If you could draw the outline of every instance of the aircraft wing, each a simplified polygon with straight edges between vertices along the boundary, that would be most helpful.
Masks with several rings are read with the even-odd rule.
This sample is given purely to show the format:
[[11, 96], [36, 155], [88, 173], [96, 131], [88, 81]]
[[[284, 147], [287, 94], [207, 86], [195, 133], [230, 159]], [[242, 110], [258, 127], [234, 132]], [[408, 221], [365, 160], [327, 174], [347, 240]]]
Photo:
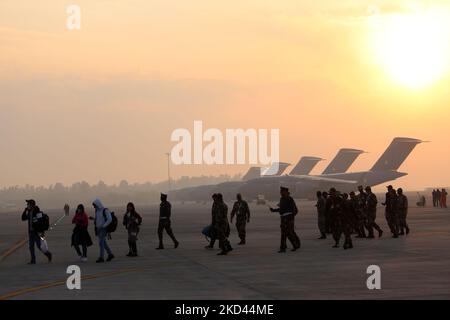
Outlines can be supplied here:
[[315, 181], [320, 181], [333, 183], [346, 184], [357, 184], [358, 182], [359, 181], [352, 180], [348, 180], [333, 178], [324, 177], [316, 176], [302, 176], [302, 178], [300, 179]]

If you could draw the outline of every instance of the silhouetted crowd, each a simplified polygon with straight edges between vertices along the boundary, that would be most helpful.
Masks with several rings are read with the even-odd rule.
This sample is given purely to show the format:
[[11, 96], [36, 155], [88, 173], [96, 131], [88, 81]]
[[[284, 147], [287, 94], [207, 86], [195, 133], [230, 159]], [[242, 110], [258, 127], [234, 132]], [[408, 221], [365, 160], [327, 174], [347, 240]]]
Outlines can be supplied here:
[[[317, 191], [318, 228], [320, 233], [319, 239], [327, 239], [327, 235], [331, 235], [334, 241], [333, 248], [339, 248], [341, 239], [344, 238], [343, 249], [353, 249], [353, 234], [357, 238], [375, 238], [374, 231], [380, 238], [384, 232], [376, 222], [378, 199], [369, 186], [365, 187], [359, 186], [357, 192], [343, 193], [332, 187], [328, 192]], [[115, 257], [108, 244], [111, 234], [117, 230], [118, 220], [114, 213], [104, 206], [99, 199], [95, 199], [92, 204], [96, 214], [92, 217], [88, 216], [83, 205], [79, 204], [71, 223], [75, 225], [72, 234], [71, 243], [82, 262], [87, 261], [87, 248], [94, 244], [88, 231], [89, 220], [93, 220], [95, 233], [99, 246], [99, 257], [95, 262], [100, 263], [105, 262], [105, 251], [107, 255], [106, 261], [111, 261]], [[212, 250], [217, 239], [220, 249], [219, 255], [226, 255], [233, 249], [228, 239], [230, 232], [230, 224], [228, 218], [228, 207], [224, 202], [222, 194], [218, 193], [212, 196], [211, 223], [203, 229], [202, 233], [209, 238], [209, 245], [205, 247]], [[49, 217], [39, 209], [34, 200], [27, 200], [27, 206], [22, 215], [22, 220], [28, 222], [29, 247], [31, 256], [30, 264], [36, 264], [35, 246], [51, 261], [52, 255], [48, 248], [45, 236], [46, 231], [50, 229]], [[270, 207], [270, 211], [278, 213], [280, 217], [280, 225], [281, 233], [279, 254], [286, 252], [288, 239], [292, 246], [292, 251], [298, 250], [301, 246], [301, 241], [295, 230], [295, 218], [299, 211], [294, 200], [290, 195], [288, 188], [281, 186], [280, 191], [280, 199], [277, 208]], [[383, 204], [385, 208], [385, 217], [393, 238], [409, 234], [410, 230], [407, 223], [408, 199], [401, 188], [395, 189], [389, 184]], [[128, 244], [129, 250], [127, 257], [138, 257], [137, 240], [142, 222], [142, 218], [136, 211], [134, 204], [130, 202], [123, 217], [122, 223], [128, 234]], [[171, 204], [167, 200], [167, 194], [161, 194], [159, 215], [158, 232], [159, 245], [156, 249], [164, 249], [163, 238], [164, 230], [174, 242], [174, 248], [178, 247], [179, 243], [174, 234], [171, 225]], [[250, 210], [248, 204], [238, 193], [231, 212], [231, 224], [236, 216], [236, 227], [240, 240], [239, 245], [246, 245], [246, 224], [250, 222]], [[439, 206], [446, 207], [445, 199], [447, 194], [443, 188], [439, 195], [433, 190], [433, 205], [438, 205], [435, 201], [439, 196]], [[65, 216], [69, 215], [69, 207], [66, 203], [64, 207]]]
[[442, 188], [441, 190], [439, 189], [433, 190], [432, 193], [433, 207], [447, 208], [447, 197], [448, 193], [447, 193], [446, 189]]
[[[320, 233], [319, 239], [326, 239], [328, 234], [331, 234], [335, 242], [334, 248], [340, 247], [340, 240], [343, 235], [344, 239], [343, 249], [349, 249], [353, 248], [352, 234], [356, 234], [356, 238], [375, 238], [374, 231], [378, 231], [378, 237], [382, 237], [383, 231], [376, 222], [376, 216], [378, 199], [369, 186], [365, 188], [358, 186], [358, 195], [353, 191], [349, 193], [342, 193], [332, 187], [328, 192], [317, 191], [317, 201], [316, 205], [318, 214], [318, 226]], [[391, 233], [394, 238], [398, 238], [401, 235], [409, 234], [410, 230], [406, 221], [408, 209], [408, 199], [404, 194], [402, 188], [394, 189], [390, 184], [385, 197], [385, 201], [381, 204], [385, 207], [385, 217]]]

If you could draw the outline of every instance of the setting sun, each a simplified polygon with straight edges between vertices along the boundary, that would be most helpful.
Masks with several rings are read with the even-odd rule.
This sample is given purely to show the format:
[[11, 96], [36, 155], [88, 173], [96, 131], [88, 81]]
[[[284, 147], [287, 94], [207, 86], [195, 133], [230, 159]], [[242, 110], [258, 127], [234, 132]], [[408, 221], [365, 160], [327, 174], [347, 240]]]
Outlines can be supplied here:
[[398, 84], [414, 89], [419, 89], [431, 85], [440, 79], [446, 72], [449, 64], [448, 57], [448, 22], [439, 15], [428, 12], [426, 13], [414, 13], [390, 15], [377, 22], [377, 26], [374, 39], [374, 47], [375, 57], [385, 70], [389, 77]]

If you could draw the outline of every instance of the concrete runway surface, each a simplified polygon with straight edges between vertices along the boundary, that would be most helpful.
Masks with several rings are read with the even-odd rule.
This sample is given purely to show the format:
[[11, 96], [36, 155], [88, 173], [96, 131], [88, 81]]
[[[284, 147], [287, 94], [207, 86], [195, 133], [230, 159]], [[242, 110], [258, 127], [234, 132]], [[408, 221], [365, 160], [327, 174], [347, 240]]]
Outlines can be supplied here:
[[[317, 220], [314, 202], [297, 202], [300, 212], [296, 220], [296, 230], [302, 241], [302, 247], [298, 252], [277, 253], [280, 235], [278, 214], [268, 213], [267, 207], [251, 204], [252, 216], [247, 229], [247, 246], [237, 246], [238, 239], [236, 230], [233, 224], [230, 240], [235, 250], [227, 256], [216, 256], [217, 250], [211, 251], [203, 248], [208, 243], [199, 231], [211, 221], [210, 204], [173, 203], [172, 224], [175, 234], [180, 242], [180, 247], [175, 250], [169, 237], [165, 234], [165, 250], [155, 250], [157, 239], [158, 206], [142, 207], [137, 206], [137, 210], [143, 217], [143, 224], [138, 243], [140, 258], [124, 257], [128, 250], [126, 232], [121, 224], [124, 208], [113, 208], [119, 219], [119, 226], [109, 243], [116, 257], [111, 263], [95, 264], [98, 253], [98, 245], [94, 237], [92, 220], [89, 229], [95, 243], [88, 251], [89, 262], [81, 263], [70, 243], [72, 213], [47, 235], [49, 247], [55, 256], [53, 262], [49, 264], [41, 253], [37, 252], [37, 264], [32, 266], [26, 264], [29, 260], [28, 246], [23, 242], [26, 237], [26, 223], [20, 221], [21, 212], [4, 213], [0, 215], [0, 299], [245, 299], [450, 299], [450, 209], [410, 207], [408, 220], [411, 230], [411, 235], [397, 239], [391, 239], [384, 216], [384, 208], [378, 207], [377, 221], [385, 232], [381, 239], [354, 239], [354, 250], [332, 249], [333, 239], [318, 240]], [[74, 264], [80, 266], [82, 274], [81, 290], [68, 290], [66, 286], [66, 268]], [[366, 270], [369, 265], [378, 265], [381, 269], [381, 290], [368, 290], [366, 284], [368, 276]], [[62, 215], [62, 211], [45, 211], [53, 222]], [[93, 213], [91, 207], [87, 206], [89, 215]]]

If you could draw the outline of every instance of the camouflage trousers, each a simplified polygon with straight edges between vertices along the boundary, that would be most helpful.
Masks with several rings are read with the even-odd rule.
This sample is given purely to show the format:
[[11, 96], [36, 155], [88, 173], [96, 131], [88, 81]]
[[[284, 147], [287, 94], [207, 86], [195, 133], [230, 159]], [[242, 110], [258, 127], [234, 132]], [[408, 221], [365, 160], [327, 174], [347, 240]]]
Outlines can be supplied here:
[[381, 232], [381, 229], [375, 221], [376, 219], [376, 209], [374, 210], [372, 209], [367, 211], [367, 228], [369, 233], [369, 237], [373, 237], [374, 229], [378, 231], [379, 232]]
[[236, 226], [239, 238], [243, 241], [245, 241], [246, 237], [246, 228], [247, 218], [244, 216], [237, 216], [236, 219]]
[[358, 210], [356, 214], [356, 230], [359, 236], [364, 237], [366, 236], [365, 231], [366, 227], [368, 230], [368, 218], [365, 212], [360, 210]]
[[280, 226], [281, 230], [281, 234], [280, 249], [284, 250], [288, 247], [287, 246], [286, 242], [288, 238], [294, 248], [300, 248], [301, 244], [300, 240], [298, 236], [295, 231], [295, 218], [293, 214], [287, 216], [281, 217], [281, 221]]
[[223, 251], [227, 251], [231, 250], [231, 246], [229, 241], [228, 240], [228, 235], [229, 225], [227, 224], [225, 225], [217, 225], [214, 227], [216, 232], [216, 237], [219, 241], [219, 246]]
[[398, 219], [398, 225], [399, 233], [403, 234], [406, 230], [407, 233], [409, 233], [409, 228], [406, 220], [407, 216], [407, 210], [402, 210], [399, 212]]
[[345, 244], [346, 245], [352, 244], [351, 233], [352, 235], [353, 228], [352, 221], [349, 219], [347, 220], [342, 217], [336, 217], [333, 219], [332, 226], [332, 230], [333, 238], [335, 241], [336, 246], [339, 244], [342, 234], [344, 234]]
[[399, 220], [398, 213], [396, 212], [390, 211], [386, 211], [385, 213], [385, 217], [391, 232], [395, 237], [397, 237], [399, 232]]
[[326, 218], [325, 213], [318, 213], [318, 228], [322, 236], [323, 235], [327, 233]]

